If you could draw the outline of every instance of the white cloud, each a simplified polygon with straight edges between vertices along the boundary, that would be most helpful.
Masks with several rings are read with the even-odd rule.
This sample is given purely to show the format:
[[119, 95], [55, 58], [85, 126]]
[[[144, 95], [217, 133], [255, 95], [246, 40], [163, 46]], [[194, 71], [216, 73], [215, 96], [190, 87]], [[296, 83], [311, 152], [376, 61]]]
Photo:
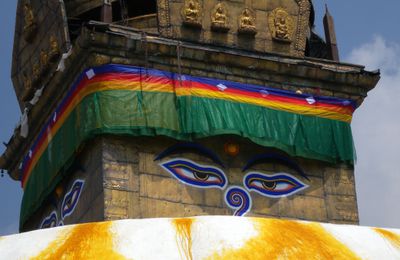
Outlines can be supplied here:
[[363, 104], [355, 114], [352, 126], [355, 140], [358, 158], [356, 169], [357, 190], [361, 224], [366, 225], [393, 227], [400, 228], [400, 208], [397, 203], [400, 196], [400, 114], [400, 44], [390, 43], [378, 35], [373, 40], [353, 50], [347, 59], [353, 63], [366, 65], [369, 70], [381, 69], [381, 79], [376, 88], [371, 91]]

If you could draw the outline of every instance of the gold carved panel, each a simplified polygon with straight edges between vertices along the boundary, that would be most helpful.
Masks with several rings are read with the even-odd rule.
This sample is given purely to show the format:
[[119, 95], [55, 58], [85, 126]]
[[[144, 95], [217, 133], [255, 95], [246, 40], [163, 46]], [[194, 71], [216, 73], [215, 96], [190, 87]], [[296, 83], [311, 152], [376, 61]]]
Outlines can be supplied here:
[[198, 28], [202, 28], [202, 11], [201, 6], [199, 2], [199, 0], [186, 0], [182, 15], [183, 15], [183, 23], [187, 26]]
[[278, 1], [272, 0], [259, 1], [239, 0], [181, 0], [177, 1], [167, 0], [158, 0], [158, 13], [159, 31], [161, 36], [205, 44], [209, 44], [263, 52], [272, 52], [299, 57], [304, 56], [307, 37], [310, 30], [309, 20], [310, 20], [311, 0], [282, 0]]
[[293, 17], [283, 8], [278, 8], [274, 9], [270, 14], [268, 18], [269, 27], [271, 35], [273, 40], [281, 41], [282, 42], [290, 43], [292, 42], [293, 34], [295, 28], [294, 21]]
[[239, 27], [238, 31], [239, 33], [250, 34], [255, 34], [257, 33], [256, 24], [256, 20], [255, 16], [254, 11], [248, 8], [245, 8], [242, 12], [239, 18]]
[[226, 32], [230, 30], [229, 20], [228, 9], [223, 3], [218, 3], [214, 8], [212, 12], [211, 19], [211, 28], [212, 30], [217, 31]]
[[44, 85], [46, 77], [50, 75], [51, 71], [55, 71], [59, 59], [62, 53], [66, 52], [69, 44], [69, 38], [64, 6], [62, 2], [54, 0], [18, 0], [13, 52], [12, 75], [13, 84], [21, 107], [22, 108], [25, 101], [29, 101], [36, 90]]

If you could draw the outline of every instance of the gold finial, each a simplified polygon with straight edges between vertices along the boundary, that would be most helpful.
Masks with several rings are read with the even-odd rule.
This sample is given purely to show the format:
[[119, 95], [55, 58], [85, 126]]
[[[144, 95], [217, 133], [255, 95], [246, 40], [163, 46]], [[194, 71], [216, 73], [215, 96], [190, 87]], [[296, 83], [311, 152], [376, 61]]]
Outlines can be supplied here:
[[253, 13], [249, 8], [245, 8], [242, 13], [240, 17], [239, 28], [239, 33], [251, 34], [255, 34], [257, 33], [255, 23], [255, 18]]
[[200, 5], [198, 1], [199, 0], [187, 0], [189, 1], [185, 1], [185, 6], [183, 14], [184, 18], [183, 22], [184, 24], [189, 26], [201, 28], [201, 22], [200, 18], [201, 12]]
[[275, 8], [269, 16], [269, 27], [272, 35], [272, 39], [284, 42], [291, 42], [292, 40], [292, 34], [294, 30], [294, 23], [293, 19], [284, 8]]
[[213, 15], [212, 15], [211, 19], [212, 23], [211, 24], [211, 28], [216, 31], [220, 31], [225, 32], [229, 31], [230, 27], [229, 26], [229, 19], [226, 8], [225, 7], [222, 3], [218, 3], [214, 9]]

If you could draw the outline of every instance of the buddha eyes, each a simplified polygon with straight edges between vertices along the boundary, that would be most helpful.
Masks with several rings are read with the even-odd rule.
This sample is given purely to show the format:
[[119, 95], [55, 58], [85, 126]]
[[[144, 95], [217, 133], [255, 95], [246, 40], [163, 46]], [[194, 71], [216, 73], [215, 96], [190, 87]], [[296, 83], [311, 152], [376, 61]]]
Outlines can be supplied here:
[[50, 228], [58, 226], [57, 225], [57, 215], [55, 211], [53, 211], [50, 215], [43, 220], [40, 226], [40, 229]]
[[287, 174], [283, 173], [276, 174], [272, 175], [250, 172], [245, 176], [244, 180], [244, 184], [247, 189], [251, 191], [255, 191], [261, 195], [274, 198], [277, 198], [289, 196], [304, 189], [309, 187], [296, 178]]
[[71, 189], [70, 190], [65, 196], [62, 204], [61, 211], [61, 215], [62, 219], [72, 214], [79, 200], [80, 195], [84, 184], [84, 180], [76, 180], [73, 184]]
[[186, 159], [174, 159], [160, 164], [163, 168], [173, 176], [182, 182], [189, 185], [197, 187], [208, 188], [217, 188], [224, 189], [227, 183], [227, 180], [225, 175], [222, 171], [217, 168], [209, 166], [205, 166], [198, 164]]

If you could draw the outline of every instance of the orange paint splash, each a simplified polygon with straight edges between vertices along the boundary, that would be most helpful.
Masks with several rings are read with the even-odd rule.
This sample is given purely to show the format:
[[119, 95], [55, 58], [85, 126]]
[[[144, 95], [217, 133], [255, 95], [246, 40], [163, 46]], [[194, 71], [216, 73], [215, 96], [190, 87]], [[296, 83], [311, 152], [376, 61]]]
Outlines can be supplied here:
[[224, 249], [220, 252], [214, 254], [208, 259], [246, 259], [250, 260], [265, 259], [361, 259], [356, 254], [326, 231], [320, 224], [312, 223], [301, 223], [293, 221], [287, 221], [267, 219], [254, 219], [255, 228], [259, 232], [258, 236], [253, 237], [246, 242], [242, 248], [236, 249]]
[[192, 260], [193, 259], [192, 250], [192, 240], [191, 231], [192, 225], [194, 220], [190, 218], [184, 218], [180, 219], [175, 219], [173, 220], [173, 224], [175, 227], [177, 234], [176, 240], [181, 256], [182, 259], [188, 259]]
[[395, 246], [399, 248], [400, 248], [400, 235], [394, 233], [387, 230], [382, 229], [378, 228], [374, 228], [374, 231], [381, 235], [383, 237], [388, 240]]
[[110, 232], [111, 222], [104, 222], [102, 223], [94, 223], [77, 225], [69, 232], [64, 232], [44, 250], [38, 255], [32, 259], [77, 259], [124, 259], [126, 258], [113, 250], [113, 237]]

